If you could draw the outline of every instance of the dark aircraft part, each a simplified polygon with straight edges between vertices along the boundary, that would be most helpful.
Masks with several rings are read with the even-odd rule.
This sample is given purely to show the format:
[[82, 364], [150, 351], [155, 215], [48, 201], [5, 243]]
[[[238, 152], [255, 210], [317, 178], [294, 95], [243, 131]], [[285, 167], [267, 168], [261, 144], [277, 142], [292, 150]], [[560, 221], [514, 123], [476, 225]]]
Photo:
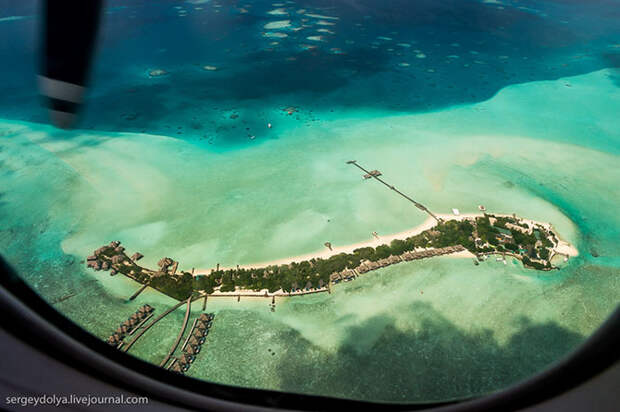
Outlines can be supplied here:
[[42, 32], [42, 53], [41, 70], [38, 78], [40, 91], [44, 98], [49, 111], [52, 122], [58, 127], [67, 128], [74, 124], [78, 110], [83, 102], [90, 65], [95, 45], [103, 2], [102, 0], [45, 0], [43, 7], [44, 24]]

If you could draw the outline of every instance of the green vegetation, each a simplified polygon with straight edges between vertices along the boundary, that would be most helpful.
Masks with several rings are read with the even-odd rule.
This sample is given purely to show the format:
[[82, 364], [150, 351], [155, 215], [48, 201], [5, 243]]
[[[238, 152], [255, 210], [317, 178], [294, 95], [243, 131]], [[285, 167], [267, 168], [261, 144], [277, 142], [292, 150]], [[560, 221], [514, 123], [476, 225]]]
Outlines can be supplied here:
[[485, 217], [476, 218], [476, 227], [478, 236], [482, 241], [491, 245], [498, 245], [499, 243], [497, 237], [499, 233], [498, 229], [490, 224], [490, 220], [488, 215], [485, 215]]
[[[223, 292], [231, 292], [239, 289], [259, 291], [265, 289], [272, 293], [280, 289], [287, 292], [320, 288], [329, 284], [330, 276], [334, 273], [357, 268], [365, 261], [375, 262], [419, 248], [441, 248], [460, 245], [475, 254], [494, 253], [510, 253], [520, 258], [525, 266], [539, 270], [547, 270], [552, 267], [548, 260], [553, 243], [549, 238], [556, 239], [555, 235], [539, 226], [529, 234], [529, 226], [512, 217], [498, 217], [486, 214], [473, 220], [455, 220], [441, 221], [432, 228], [414, 236], [402, 240], [398, 239], [375, 248], [369, 247], [359, 248], [350, 253], [342, 253], [326, 259], [313, 259], [292, 264], [248, 269], [212, 271], [209, 275], [194, 276], [185, 272], [180, 275], [163, 274], [139, 267], [124, 254], [122, 264], [112, 265], [120, 272], [179, 300], [187, 299], [194, 291], [204, 291], [211, 294], [217, 289]], [[120, 253], [111, 246], [105, 247], [99, 255], [109, 262]]]
[[156, 276], [152, 278], [149, 285], [167, 295], [179, 300], [185, 300], [194, 292], [193, 277], [190, 273], [184, 273], [180, 276], [176, 276], [166, 275]]

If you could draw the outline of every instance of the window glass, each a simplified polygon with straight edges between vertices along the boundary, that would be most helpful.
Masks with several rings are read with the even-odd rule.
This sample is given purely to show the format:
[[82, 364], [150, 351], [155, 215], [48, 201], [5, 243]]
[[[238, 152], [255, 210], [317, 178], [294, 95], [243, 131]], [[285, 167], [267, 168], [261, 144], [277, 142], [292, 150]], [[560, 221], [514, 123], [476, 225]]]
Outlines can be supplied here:
[[410, 402], [444, 400], [490, 393], [532, 376], [573, 351], [599, 327], [619, 301], [620, 101], [620, 30], [617, 1], [455, 0], [410, 1], [248, 0], [126, 1], [105, 1], [86, 100], [74, 130], [53, 128], [37, 91], [40, 5], [33, 1], [0, 1], [0, 251], [24, 278], [53, 307], [99, 338], [137, 357], [190, 377], [231, 385], [376, 401]]

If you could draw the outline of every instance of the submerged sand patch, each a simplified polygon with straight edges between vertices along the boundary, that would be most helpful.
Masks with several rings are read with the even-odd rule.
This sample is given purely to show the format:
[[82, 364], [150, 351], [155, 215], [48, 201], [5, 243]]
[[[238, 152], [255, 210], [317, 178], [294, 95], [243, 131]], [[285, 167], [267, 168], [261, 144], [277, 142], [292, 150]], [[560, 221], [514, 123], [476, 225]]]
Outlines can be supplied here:
[[288, 12], [283, 8], [278, 8], [267, 12], [267, 14], [272, 15], [288, 15]]
[[262, 34], [264, 36], [262, 37], [273, 38], [284, 38], [288, 37], [288, 34], [279, 32], [266, 32]]
[[264, 28], [270, 30], [287, 28], [291, 26], [291, 20], [281, 20], [279, 21], [275, 21], [268, 23], [264, 25]]

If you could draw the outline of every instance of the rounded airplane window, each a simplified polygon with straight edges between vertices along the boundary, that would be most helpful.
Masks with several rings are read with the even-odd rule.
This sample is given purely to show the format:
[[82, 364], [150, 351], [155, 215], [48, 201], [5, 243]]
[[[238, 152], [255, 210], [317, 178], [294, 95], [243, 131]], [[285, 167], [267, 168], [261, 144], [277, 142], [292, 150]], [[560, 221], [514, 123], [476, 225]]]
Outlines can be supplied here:
[[[0, 252], [37, 293], [75, 323], [113, 347], [172, 372], [220, 384], [357, 400], [408, 403], [461, 399], [493, 393], [535, 375], [571, 353], [599, 328], [620, 302], [619, 224], [620, 93], [620, 29], [614, 0], [594, 2], [486, 0], [453, 1], [199, 0], [150, 2], [127, 0], [105, 2], [91, 14], [40, 7], [33, 0], [9, 4], [0, 11], [0, 57], [4, 82], [0, 83]], [[51, 19], [76, 19], [76, 26], [55, 24]], [[82, 26], [93, 28], [89, 35], [70, 32]]]

